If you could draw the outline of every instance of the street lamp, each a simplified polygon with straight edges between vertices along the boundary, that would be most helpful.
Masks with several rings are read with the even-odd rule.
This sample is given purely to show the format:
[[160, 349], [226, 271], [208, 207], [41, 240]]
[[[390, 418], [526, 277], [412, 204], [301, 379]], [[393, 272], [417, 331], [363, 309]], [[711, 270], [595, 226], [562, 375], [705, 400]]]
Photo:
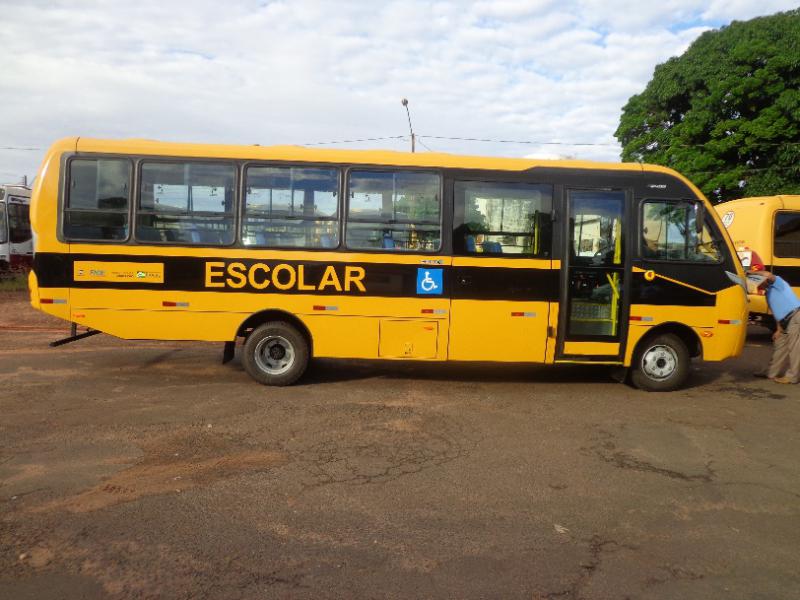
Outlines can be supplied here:
[[408, 106], [408, 101], [405, 97], [401, 100], [401, 104], [406, 108], [411, 138], [411, 150], [413, 154], [415, 151], [415, 136], [411, 122], [409, 109]]

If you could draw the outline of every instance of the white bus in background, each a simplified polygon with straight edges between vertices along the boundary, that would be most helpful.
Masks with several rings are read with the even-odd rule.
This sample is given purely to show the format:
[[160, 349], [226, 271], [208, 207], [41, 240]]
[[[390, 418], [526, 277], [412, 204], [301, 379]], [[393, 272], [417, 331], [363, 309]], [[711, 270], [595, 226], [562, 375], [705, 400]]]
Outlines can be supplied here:
[[29, 210], [31, 189], [25, 185], [15, 184], [0, 184], [0, 273], [16, 272], [29, 270], [32, 266], [33, 254], [33, 248]]

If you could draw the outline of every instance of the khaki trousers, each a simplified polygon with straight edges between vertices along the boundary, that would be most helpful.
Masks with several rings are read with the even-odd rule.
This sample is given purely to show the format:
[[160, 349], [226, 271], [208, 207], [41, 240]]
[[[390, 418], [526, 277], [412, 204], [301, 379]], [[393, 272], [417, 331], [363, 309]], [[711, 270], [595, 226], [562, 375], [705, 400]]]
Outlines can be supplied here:
[[773, 355], [767, 373], [768, 378], [774, 378], [784, 376], [794, 383], [800, 382], [800, 311], [797, 311], [791, 320], [786, 331], [778, 337], [774, 344]]

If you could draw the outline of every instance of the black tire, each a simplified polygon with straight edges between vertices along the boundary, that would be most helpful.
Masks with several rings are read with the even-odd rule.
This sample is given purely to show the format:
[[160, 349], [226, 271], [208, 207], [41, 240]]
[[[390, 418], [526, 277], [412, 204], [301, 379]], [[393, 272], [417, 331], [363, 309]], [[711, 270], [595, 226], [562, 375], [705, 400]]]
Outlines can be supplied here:
[[676, 335], [667, 333], [653, 336], [644, 339], [638, 344], [632, 365], [631, 380], [636, 387], [648, 391], [670, 391], [675, 390], [683, 386], [689, 376], [690, 358], [689, 353], [683, 341]]
[[241, 359], [246, 372], [259, 383], [272, 386], [287, 386], [297, 381], [306, 370], [309, 360], [309, 344], [305, 337], [291, 324], [281, 321], [274, 321], [263, 324], [252, 331], [245, 341]]

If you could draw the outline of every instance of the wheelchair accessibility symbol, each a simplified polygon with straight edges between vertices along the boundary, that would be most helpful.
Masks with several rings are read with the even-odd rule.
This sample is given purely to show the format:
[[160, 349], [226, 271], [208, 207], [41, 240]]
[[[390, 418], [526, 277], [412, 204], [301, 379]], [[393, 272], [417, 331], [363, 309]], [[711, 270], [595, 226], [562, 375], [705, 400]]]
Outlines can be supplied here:
[[417, 294], [434, 295], [442, 295], [442, 269], [435, 269], [419, 268], [417, 278]]

